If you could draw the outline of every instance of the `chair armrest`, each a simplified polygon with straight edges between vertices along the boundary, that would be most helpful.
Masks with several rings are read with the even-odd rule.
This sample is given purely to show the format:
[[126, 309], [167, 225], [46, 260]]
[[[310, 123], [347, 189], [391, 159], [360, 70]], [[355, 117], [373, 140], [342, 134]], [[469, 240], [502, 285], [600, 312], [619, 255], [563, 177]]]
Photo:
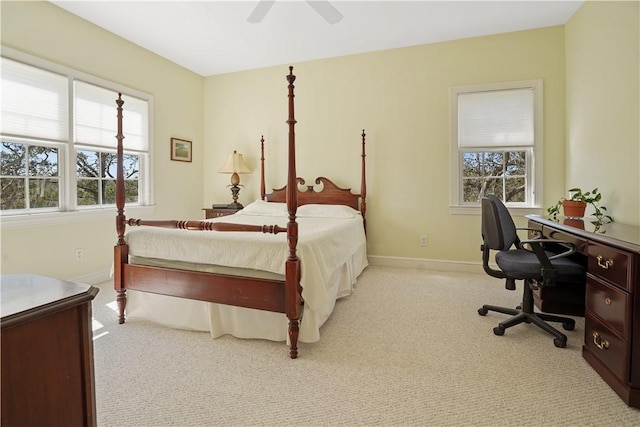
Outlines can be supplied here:
[[530, 245], [536, 243], [540, 245], [543, 249], [543, 243], [555, 243], [560, 245], [566, 248], [566, 251], [561, 252], [549, 257], [545, 254], [545, 258], [549, 260], [553, 260], [559, 258], [565, 257], [576, 253], [577, 249], [574, 243], [553, 239], [547, 239], [535, 238], [537, 239], [532, 239], [521, 241], [520, 248], [535, 253], [534, 249], [529, 249], [524, 246], [526, 244]]
[[[557, 270], [551, 262], [551, 260], [568, 256], [576, 252], [576, 248], [573, 243], [552, 239], [547, 239], [537, 238], [520, 242], [520, 248], [534, 253], [541, 265], [542, 287], [555, 285], [555, 281], [557, 274]], [[551, 256], [547, 255], [544, 249], [543, 243], [555, 243], [567, 248], [567, 250]], [[529, 244], [529, 248], [525, 247]]]

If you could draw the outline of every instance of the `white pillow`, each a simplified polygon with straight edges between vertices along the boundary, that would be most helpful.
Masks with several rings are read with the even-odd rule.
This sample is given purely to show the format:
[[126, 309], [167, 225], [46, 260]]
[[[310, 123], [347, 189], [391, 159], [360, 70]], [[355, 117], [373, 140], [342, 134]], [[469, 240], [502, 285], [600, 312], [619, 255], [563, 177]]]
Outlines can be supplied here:
[[297, 208], [297, 217], [333, 218], [344, 219], [353, 218], [361, 215], [358, 211], [348, 206], [344, 205], [313, 204], [307, 204]]
[[288, 213], [285, 203], [267, 202], [259, 199], [246, 206], [241, 210], [237, 212], [237, 214], [246, 215], [273, 216], [286, 216]]

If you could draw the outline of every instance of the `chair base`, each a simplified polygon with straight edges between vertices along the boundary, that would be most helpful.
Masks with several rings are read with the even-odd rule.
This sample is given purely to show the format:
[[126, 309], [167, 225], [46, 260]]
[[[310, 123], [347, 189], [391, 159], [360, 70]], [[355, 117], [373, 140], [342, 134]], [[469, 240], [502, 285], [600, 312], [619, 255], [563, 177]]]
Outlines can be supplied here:
[[566, 348], [567, 338], [564, 334], [546, 322], [555, 322], [562, 323], [563, 329], [572, 331], [575, 327], [575, 320], [568, 318], [545, 313], [537, 313], [534, 311], [533, 292], [530, 284], [525, 280], [522, 305], [515, 309], [490, 305], [484, 305], [478, 310], [478, 314], [484, 316], [491, 311], [512, 315], [512, 317], [499, 323], [493, 330], [495, 335], [503, 335], [506, 329], [522, 323], [532, 323], [548, 333], [554, 337], [554, 345], [559, 348]]

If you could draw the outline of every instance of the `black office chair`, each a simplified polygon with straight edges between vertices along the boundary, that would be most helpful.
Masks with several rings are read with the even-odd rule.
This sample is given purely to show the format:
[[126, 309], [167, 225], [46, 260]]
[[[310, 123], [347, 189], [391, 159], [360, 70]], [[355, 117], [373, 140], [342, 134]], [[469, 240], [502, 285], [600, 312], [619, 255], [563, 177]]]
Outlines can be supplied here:
[[[522, 304], [514, 309], [489, 305], [483, 305], [477, 312], [483, 316], [492, 311], [508, 314], [514, 316], [502, 322], [492, 330], [497, 335], [503, 335], [506, 329], [521, 323], [532, 323], [552, 335], [555, 346], [563, 349], [566, 345], [568, 337], [546, 322], [560, 322], [565, 330], [573, 330], [576, 322], [570, 318], [535, 312], [533, 290], [539, 287], [550, 287], [564, 283], [584, 283], [586, 271], [582, 265], [567, 257], [575, 252], [575, 246], [571, 243], [548, 239], [538, 238], [520, 241], [516, 227], [510, 214], [500, 199], [493, 195], [488, 195], [482, 199], [482, 230], [483, 244], [481, 248], [483, 255], [483, 267], [486, 273], [494, 277], [506, 279], [505, 287], [510, 290], [515, 290], [515, 280], [524, 280]], [[496, 251], [495, 260], [500, 270], [495, 270], [489, 266], [491, 250]], [[550, 252], [545, 246], [552, 243], [554, 248], [561, 247], [561, 253]]]

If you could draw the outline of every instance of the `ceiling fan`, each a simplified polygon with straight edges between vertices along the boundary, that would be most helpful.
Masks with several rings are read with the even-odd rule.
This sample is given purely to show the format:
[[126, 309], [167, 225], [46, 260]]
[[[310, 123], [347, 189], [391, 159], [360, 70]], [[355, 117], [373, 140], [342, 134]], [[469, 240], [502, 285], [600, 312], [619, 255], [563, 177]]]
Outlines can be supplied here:
[[[330, 24], [334, 24], [342, 20], [343, 16], [339, 11], [326, 0], [306, 0], [306, 3], [311, 7]], [[260, 23], [272, 7], [276, 0], [260, 0], [248, 18], [247, 21], [251, 23]]]

